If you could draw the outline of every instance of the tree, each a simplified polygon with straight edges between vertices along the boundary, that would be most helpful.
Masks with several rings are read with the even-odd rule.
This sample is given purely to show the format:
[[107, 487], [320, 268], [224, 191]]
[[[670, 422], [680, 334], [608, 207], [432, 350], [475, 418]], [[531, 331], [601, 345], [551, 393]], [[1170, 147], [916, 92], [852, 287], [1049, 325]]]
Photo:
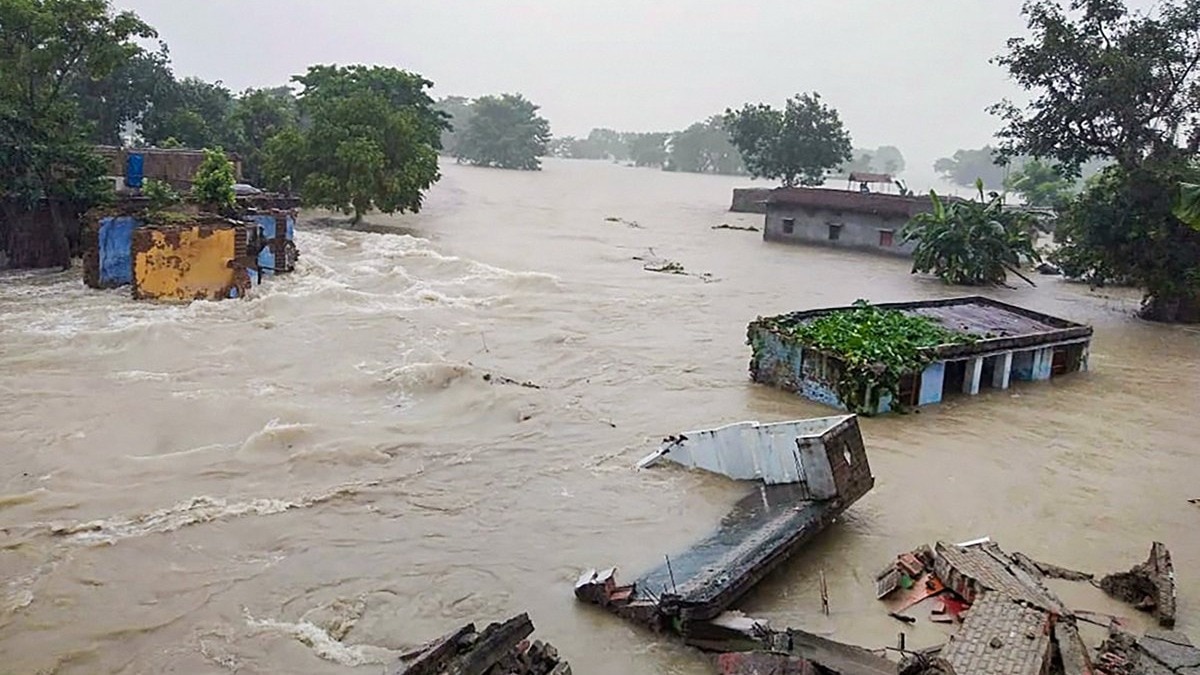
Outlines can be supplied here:
[[739, 152], [733, 145], [720, 117], [716, 116], [702, 122], [698, 122], [671, 137], [669, 157], [666, 165], [669, 170], [698, 173], [711, 173], [732, 175], [745, 173], [745, 167]]
[[1065, 207], [1071, 196], [1075, 182], [1064, 177], [1061, 170], [1053, 164], [1034, 159], [1026, 162], [1008, 176], [1004, 182], [1005, 189], [1021, 195], [1027, 205], [1033, 206], [1060, 209]]
[[668, 161], [668, 153], [667, 146], [672, 134], [657, 132], [650, 132], [648, 133], [627, 133], [623, 135], [628, 149], [628, 155], [635, 165], [641, 167], [664, 167]]
[[433, 84], [415, 73], [386, 68], [311, 66], [307, 74], [292, 79], [304, 86], [297, 103], [305, 124], [286, 129], [268, 141], [264, 159], [266, 178], [275, 185], [296, 184], [305, 205], [337, 210], [352, 215], [355, 223], [373, 208], [388, 213], [420, 210], [424, 192], [440, 178], [437, 161], [441, 132], [449, 127], [444, 114], [434, 109], [434, 103], [425, 91]]
[[1200, 150], [1200, 95], [1200, 4], [1194, 0], [1164, 0], [1148, 12], [1131, 12], [1121, 0], [1076, 0], [1068, 13], [1057, 2], [1038, 0], [1028, 3], [1023, 10], [1031, 36], [1010, 39], [1007, 52], [995, 59], [1017, 83], [1036, 94], [1026, 108], [1004, 100], [991, 108], [1006, 124], [1000, 133], [1006, 155], [1023, 154], [1057, 160], [1067, 177], [1075, 177], [1085, 162], [1103, 156], [1117, 164], [1081, 196], [1067, 213], [1062, 244], [1079, 259], [1098, 263], [1091, 276], [1121, 275], [1144, 288], [1142, 316], [1159, 321], [1200, 321], [1200, 259], [1180, 255], [1195, 250], [1195, 231], [1181, 222], [1171, 209], [1172, 197], [1190, 170], [1187, 160]]
[[234, 95], [221, 82], [211, 83], [193, 77], [177, 81], [172, 80], [151, 104], [141, 122], [141, 133], [147, 143], [153, 146], [159, 145], [171, 137], [186, 148], [201, 148], [218, 146], [237, 147], [242, 143], [231, 120], [235, 104]]
[[265, 187], [264, 157], [266, 145], [269, 139], [296, 125], [298, 120], [297, 100], [289, 87], [279, 87], [271, 89], [248, 89], [237, 98], [229, 122], [233, 126], [232, 135], [239, 141], [233, 148], [241, 158], [244, 179], [251, 184]]
[[[134, 39], [155, 37], [154, 31], [131, 12], [114, 13], [106, 0], [7, 0], [0, 2], [0, 200], [8, 226], [10, 263], [18, 267], [67, 266], [71, 259], [66, 227], [72, 209], [79, 212], [111, 193], [111, 183], [105, 185], [106, 164], [92, 151], [88, 131], [70, 89], [70, 83], [81, 79], [106, 77], [140, 51]], [[49, 228], [39, 227], [34, 216], [44, 203], [49, 212]]]
[[122, 145], [121, 135], [127, 124], [139, 124], [152, 105], [162, 100], [176, 83], [170, 69], [169, 53], [165, 44], [161, 43], [156, 51], [138, 50], [106, 76], [98, 77], [92, 72], [81, 73], [71, 81], [70, 87], [79, 104], [82, 117], [92, 124], [89, 140], [97, 144], [108, 145]]
[[836, 110], [823, 104], [819, 95], [805, 93], [789, 99], [784, 110], [780, 111], [763, 104], [747, 105], [738, 111], [727, 110], [723, 119], [733, 144], [739, 151], [751, 175], [781, 180], [784, 186], [819, 185], [824, 182], [826, 172], [851, 159], [851, 138], [844, 128]]
[[995, 193], [985, 198], [983, 181], [977, 181], [979, 200], [944, 200], [931, 190], [933, 210], [913, 217], [902, 231], [903, 242], [917, 241], [914, 252], [912, 272], [931, 272], [948, 284], [973, 286], [1005, 283], [1009, 271], [1016, 273], [1024, 258], [1035, 261], [1041, 260], [1035, 249], [1030, 218], [1021, 212], [1004, 209], [1003, 197]]
[[472, 115], [460, 137], [457, 158], [471, 164], [509, 169], [540, 170], [539, 157], [544, 156], [550, 136], [549, 122], [536, 114], [539, 107], [518, 94], [504, 94], [499, 96], [485, 96], [476, 100], [472, 108]]
[[222, 148], [204, 149], [205, 157], [194, 175], [191, 196], [196, 203], [225, 212], [232, 210], [236, 204], [235, 183], [235, 169]]
[[937, 159], [933, 168], [947, 181], [955, 185], [973, 188], [978, 180], [982, 180], [986, 189], [1002, 189], [1007, 172], [1006, 165], [1008, 160], [995, 148], [989, 145], [978, 149], [958, 149], [952, 157]]
[[451, 96], [440, 99], [435, 105], [435, 109], [441, 113], [450, 125], [441, 132], [441, 148], [447, 155], [454, 156], [457, 150], [458, 139], [462, 129], [466, 126], [471, 115], [471, 101], [467, 98], [459, 96]]

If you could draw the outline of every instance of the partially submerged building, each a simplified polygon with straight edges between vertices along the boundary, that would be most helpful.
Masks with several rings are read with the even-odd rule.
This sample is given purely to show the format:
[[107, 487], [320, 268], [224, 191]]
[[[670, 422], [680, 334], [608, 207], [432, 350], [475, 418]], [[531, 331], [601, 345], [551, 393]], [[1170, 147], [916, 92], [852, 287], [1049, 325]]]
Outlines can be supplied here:
[[741, 479], [763, 481], [744, 497], [711, 533], [687, 549], [669, 556], [628, 586], [616, 583], [616, 568], [584, 571], [575, 586], [575, 596], [641, 625], [679, 635], [688, 644], [712, 652], [746, 652], [784, 654], [793, 665], [824, 669], [785, 672], [896, 673], [894, 664], [866, 651], [796, 630], [772, 631], [767, 623], [728, 610], [770, 571], [776, 569], [873, 487], [874, 481], [855, 415], [765, 424], [750, 422], [668, 436], [657, 451], [638, 464], [645, 467], [663, 459]]
[[911, 256], [916, 242], [902, 243], [901, 229], [915, 215], [933, 210], [930, 196], [913, 196], [821, 188], [776, 188], [765, 197], [764, 240], [791, 243], [812, 244], [872, 251], [900, 256]]
[[[964, 338], [960, 342], [931, 347], [928, 364], [919, 372], [901, 373], [898, 397], [882, 396], [874, 412], [934, 404], [959, 394], [975, 395], [986, 389], [1007, 389], [1012, 381], [1039, 381], [1087, 369], [1092, 327], [979, 296], [936, 300], [879, 304], [872, 307], [930, 319], [946, 331]], [[760, 318], [749, 325], [748, 340], [752, 350], [750, 373], [754, 381], [783, 389], [843, 410], [849, 407], [839, 392], [839, 381], [845, 366], [844, 355], [822, 351], [796, 338], [787, 328], [838, 312], [853, 311], [853, 306], [802, 311], [775, 317]]]

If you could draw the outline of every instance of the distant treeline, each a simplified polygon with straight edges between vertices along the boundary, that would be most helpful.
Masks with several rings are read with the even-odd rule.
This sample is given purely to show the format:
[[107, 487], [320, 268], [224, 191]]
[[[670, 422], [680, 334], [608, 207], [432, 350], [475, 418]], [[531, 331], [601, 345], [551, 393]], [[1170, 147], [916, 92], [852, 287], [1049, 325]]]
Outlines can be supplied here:
[[[741, 154], [731, 141], [722, 116], [713, 116], [702, 122], [698, 122], [681, 131], [671, 132], [622, 132], [605, 128], [595, 128], [584, 138], [565, 136], [553, 138], [546, 148], [550, 156], [574, 159], [604, 160], [672, 171], [729, 175], [750, 175]], [[905, 160], [900, 150], [893, 146], [882, 146], [874, 150], [857, 148], [852, 151], [853, 159], [832, 170], [831, 176], [839, 177], [854, 172], [870, 172], [897, 175], [905, 169]]]

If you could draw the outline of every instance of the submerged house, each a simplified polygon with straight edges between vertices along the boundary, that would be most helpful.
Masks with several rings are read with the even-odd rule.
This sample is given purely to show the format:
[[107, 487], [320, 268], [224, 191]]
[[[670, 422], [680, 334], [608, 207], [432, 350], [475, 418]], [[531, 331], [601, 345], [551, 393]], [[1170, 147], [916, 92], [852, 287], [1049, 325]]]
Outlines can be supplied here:
[[902, 243], [900, 231], [912, 216], [933, 210], [930, 196], [913, 196], [821, 188], [796, 188], [773, 189], [765, 199], [764, 240], [791, 243], [814, 244], [873, 251], [901, 256], [911, 256], [916, 242]]
[[[1039, 381], [1087, 369], [1089, 346], [1093, 331], [1091, 327], [983, 297], [975, 296], [949, 299], [870, 305], [872, 309], [927, 319], [931, 328], [947, 338], [922, 349], [921, 370], [900, 373], [895, 392], [870, 395], [871, 382], [859, 400], [871, 402], [871, 407], [857, 412], [882, 412], [937, 403], [956, 395], [975, 395], [988, 388], [1007, 389], [1012, 381]], [[826, 308], [758, 319], [749, 325], [748, 340], [752, 350], [750, 373], [754, 381], [790, 391], [820, 403], [843, 409], [854, 407], [845, 400], [848, 386], [843, 376], [851, 356], [817, 348], [812, 342], [796, 336], [795, 328], [841, 312], [852, 312], [867, 305], [852, 307]]]

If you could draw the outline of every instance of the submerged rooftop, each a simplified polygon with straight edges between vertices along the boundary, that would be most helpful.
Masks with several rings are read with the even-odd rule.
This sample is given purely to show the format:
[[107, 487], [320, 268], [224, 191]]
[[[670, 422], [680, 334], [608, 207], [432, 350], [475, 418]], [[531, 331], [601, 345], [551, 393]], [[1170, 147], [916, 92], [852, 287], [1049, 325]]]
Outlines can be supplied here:
[[[944, 345], [937, 350], [940, 357], [1020, 347], [1090, 337], [1094, 330], [1089, 326], [981, 296], [967, 296], [955, 298], [922, 301], [870, 304], [872, 308], [897, 310], [905, 314], [930, 318], [949, 331], [978, 338], [971, 343]], [[853, 309], [852, 307], [835, 307], [794, 312], [768, 319], [777, 322], [805, 323], [821, 316]]]

